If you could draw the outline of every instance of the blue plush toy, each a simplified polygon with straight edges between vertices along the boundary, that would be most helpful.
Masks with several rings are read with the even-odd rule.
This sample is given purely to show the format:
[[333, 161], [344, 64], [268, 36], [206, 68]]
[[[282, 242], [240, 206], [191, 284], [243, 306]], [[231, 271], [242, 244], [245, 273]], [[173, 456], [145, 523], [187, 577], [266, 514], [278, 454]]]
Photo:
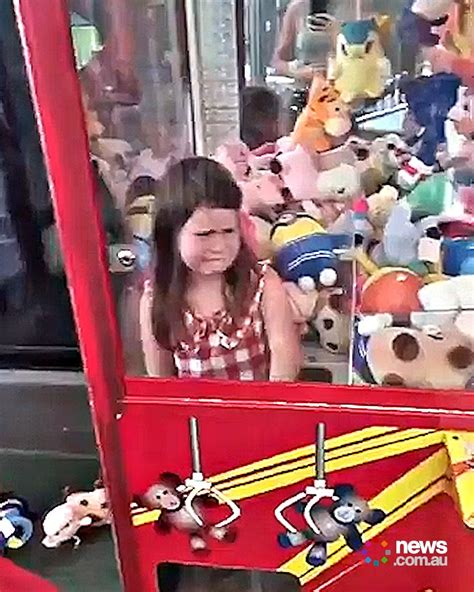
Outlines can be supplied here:
[[408, 46], [417, 48], [421, 45], [431, 47], [437, 46], [441, 37], [432, 31], [433, 27], [441, 26], [446, 23], [449, 17], [448, 14], [452, 0], [408, 0], [408, 3], [403, 10], [399, 25], [399, 35], [402, 41]]
[[410, 137], [405, 138], [408, 145], [414, 148], [417, 157], [427, 166], [435, 165], [439, 145], [446, 142], [445, 125], [450, 110], [456, 104], [461, 80], [454, 74], [441, 73], [431, 76], [422, 76], [415, 79], [409, 79], [402, 82], [401, 87], [405, 94], [409, 109], [407, 119], [411, 119], [415, 124], [411, 131]]
[[29, 541], [33, 534], [33, 523], [29, 512], [27, 503], [18, 497], [7, 494], [0, 494], [0, 556], [8, 549], [18, 549], [22, 547]]

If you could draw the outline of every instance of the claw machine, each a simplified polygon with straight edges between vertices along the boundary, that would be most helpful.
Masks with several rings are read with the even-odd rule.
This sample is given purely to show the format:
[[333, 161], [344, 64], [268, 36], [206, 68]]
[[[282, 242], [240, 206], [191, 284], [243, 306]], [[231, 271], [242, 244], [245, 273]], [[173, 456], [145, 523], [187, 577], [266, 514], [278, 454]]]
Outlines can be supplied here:
[[[33, 0], [14, 0], [39, 124], [86, 370], [97, 441], [113, 513], [117, 555], [126, 592], [270, 591], [471, 592], [472, 580], [468, 568], [474, 547], [474, 377], [472, 155], [470, 57], [462, 57], [449, 45], [449, 22], [457, 21], [456, 33], [467, 43], [472, 1], [461, 10], [448, 1], [435, 4], [367, 2], [291, 2], [275, 6], [279, 37], [263, 83], [245, 86], [247, 40], [244, 16], [260, 6], [231, 0], [49, 1], [47, 9]], [[94, 198], [91, 161], [111, 190], [128, 232], [126, 241], [106, 247], [102, 213]], [[88, 35], [69, 34], [72, 14], [90, 30]], [[409, 73], [402, 70], [406, 54], [414, 64]]]

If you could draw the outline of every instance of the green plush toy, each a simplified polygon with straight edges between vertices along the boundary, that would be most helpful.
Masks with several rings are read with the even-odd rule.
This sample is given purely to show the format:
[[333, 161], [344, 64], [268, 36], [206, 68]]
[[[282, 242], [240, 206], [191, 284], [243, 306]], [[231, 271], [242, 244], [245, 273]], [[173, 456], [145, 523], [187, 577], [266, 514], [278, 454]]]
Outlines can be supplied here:
[[420, 182], [411, 192], [406, 198], [412, 210], [412, 219], [417, 220], [430, 216], [439, 216], [444, 212], [449, 201], [450, 191], [450, 182], [446, 173], [437, 173], [427, 179]]

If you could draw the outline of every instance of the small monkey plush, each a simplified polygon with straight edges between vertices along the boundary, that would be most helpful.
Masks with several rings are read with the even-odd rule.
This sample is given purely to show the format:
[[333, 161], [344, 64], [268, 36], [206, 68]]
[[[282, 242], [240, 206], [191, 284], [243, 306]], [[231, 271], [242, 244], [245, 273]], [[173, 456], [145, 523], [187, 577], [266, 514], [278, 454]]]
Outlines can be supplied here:
[[219, 528], [206, 524], [204, 513], [205, 509], [217, 505], [217, 501], [209, 496], [201, 496], [196, 499], [193, 505], [197, 515], [204, 521], [204, 526], [199, 526], [185, 506], [186, 494], [183, 481], [174, 473], [162, 473], [157, 483], [150, 486], [144, 495], [140, 497], [139, 502], [147, 508], [154, 510], [160, 510], [161, 514], [155, 524], [156, 531], [167, 535], [174, 529], [188, 534], [192, 551], [196, 552], [205, 553], [209, 551], [208, 544], [208, 538], [210, 537], [220, 541], [231, 542], [235, 540], [235, 531], [225, 527]]

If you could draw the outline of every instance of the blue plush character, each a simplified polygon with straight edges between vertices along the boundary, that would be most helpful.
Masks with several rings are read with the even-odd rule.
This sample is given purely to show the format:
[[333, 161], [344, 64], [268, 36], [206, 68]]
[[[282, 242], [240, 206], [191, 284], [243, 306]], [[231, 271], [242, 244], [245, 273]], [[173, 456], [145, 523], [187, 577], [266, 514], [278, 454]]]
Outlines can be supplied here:
[[276, 251], [275, 260], [275, 266], [280, 276], [286, 281], [295, 282], [304, 292], [310, 292], [316, 288], [340, 286], [341, 263], [339, 255], [352, 247], [352, 237], [344, 234], [328, 234], [313, 217], [303, 213], [288, 213], [281, 216], [272, 229], [271, 239]]
[[453, 0], [408, 0], [407, 4], [403, 10], [399, 25], [399, 34], [402, 41], [408, 46], [417, 48], [421, 45], [430, 47], [434, 47], [439, 43], [440, 37], [432, 31], [433, 27], [441, 26], [446, 23], [449, 17], [448, 14]]
[[406, 97], [409, 109], [407, 120], [412, 120], [415, 124], [411, 131], [411, 136], [405, 138], [408, 145], [413, 147], [418, 158], [427, 166], [435, 165], [439, 145], [446, 142], [445, 125], [450, 110], [456, 104], [461, 81], [455, 74], [440, 73], [432, 76], [423, 76], [413, 79], [402, 81], [401, 87]]

